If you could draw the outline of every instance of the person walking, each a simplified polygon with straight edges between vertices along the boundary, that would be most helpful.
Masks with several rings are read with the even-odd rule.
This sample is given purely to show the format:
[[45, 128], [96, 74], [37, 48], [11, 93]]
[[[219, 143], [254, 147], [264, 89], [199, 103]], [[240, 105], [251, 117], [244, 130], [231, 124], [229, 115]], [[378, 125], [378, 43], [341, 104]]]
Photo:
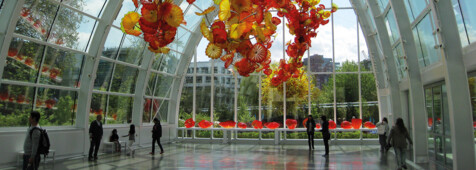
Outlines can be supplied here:
[[311, 114], [310, 116], [309, 114], [308, 119], [306, 123], [307, 132], [308, 138], [309, 150], [314, 150], [314, 135], [315, 129], [314, 129], [316, 125], [316, 124]]
[[[90, 161], [99, 159], [97, 157], [97, 155], [102, 137], [103, 135], [103, 129], [101, 119], [102, 121], [102, 115], [97, 115], [97, 119], [92, 122], [91, 123], [89, 128], [90, 146], [88, 160]], [[94, 158], [93, 155], [93, 149], [94, 151]]]
[[387, 137], [389, 134], [389, 130], [388, 121], [386, 117], [384, 117], [381, 122], [380, 122], [376, 124], [377, 128], [377, 132], [379, 136], [379, 142], [381, 146], [380, 148], [380, 152], [386, 152], [387, 141]]
[[133, 154], [132, 151], [132, 146], [135, 141], [135, 125], [133, 124], [130, 125], [130, 131], [129, 129], [128, 135], [122, 136], [125, 137], [129, 137], [129, 143], [127, 144], [128, 146], [129, 153], [128, 151], [127, 155]]
[[407, 169], [406, 162], [405, 164], [406, 157], [407, 139], [411, 145], [413, 144], [408, 132], [407, 128], [404, 125], [403, 119], [398, 117], [395, 124], [392, 128], [389, 135], [388, 140], [387, 142], [393, 146], [394, 147], [396, 159], [398, 167], [399, 170], [403, 169]]
[[160, 139], [162, 135], [162, 127], [159, 120], [160, 119], [154, 118], [154, 120], [153, 120], [155, 124], [152, 131], [153, 135], [152, 136], [153, 140], [152, 145], [152, 152], [149, 153], [152, 155], [156, 154], [155, 153], [155, 142], [157, 141], [158, 144], [161, 150], [160, 154], [163, 154], [164, 152], [163, 148], [160, 142]]
[[328, 142], [330, 138], [329, 126], [329, 122], [327, 120], [326, 116], [324, 115], [321, 116], [322, 125], [322, 129], [320, 130], [322, 133], [324, 143], [325, 147], [325, 154], [322, 156], [327, 157], [329, 156], [329, 144]]
[[30, 126], [28, 129], [23, 148], [24, 149], [23, 162], [23, 170], [31, 169], [36, 170], [38, 169], [40, 160], [40, 154], [38, 153], [38, 149], [40, 142], [41, 133], [40, 130], [36, 130], [34, 129], [39, 129], [39, 125], [40, 113], [36, 111], [32, 111], [28, 119], [30, 124]]

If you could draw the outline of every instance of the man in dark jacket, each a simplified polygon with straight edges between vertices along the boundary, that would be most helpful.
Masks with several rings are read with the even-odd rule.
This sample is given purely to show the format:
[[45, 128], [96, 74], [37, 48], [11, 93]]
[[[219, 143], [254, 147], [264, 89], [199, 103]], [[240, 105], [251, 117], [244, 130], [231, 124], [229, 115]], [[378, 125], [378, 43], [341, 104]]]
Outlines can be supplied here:
[[97, 155], [102, 137], [103, 135], [103, 129], [101, 119], [102, 121], [102, 115], [97, 115], [97, 119], [95, 121], [91, 122], [89, 129], [89, 135], [91, 143], [90, 144], [89, 155], [88, 160], [91, 161], [93, 160], [93, 149], [94, 151], [94, 160], [97, 160]]
[[152, 152], [149, 153], [152, 155], [154, 155], [155, 151], [155, 142], [157, 141], [158, 144], [161, 150], [160, 154], [162, 154], [164, 153], [163, 148], [160, 142], [160, 139], [162, 135], [162, 127], [159, 120], [160, 119], [154, 118], [154, 124], [155, 124], [152, 131], [153, 134], [152, 135], [153, 140], [152, 145]]
[[320, 130], [322, 133], [324, 143], [325, 147], [325, 154], [322, 156], [327, 157], [329, 154], [329, 146], [328, 142], [330, 138], [329, 126], [329, 122], [327, 120], [326, 116], [322, 115], [324, 116], [321, 116], [322, 124], [322, 129]]
[[316, 125], [316, 124], [311, 114], [310, 116], [309, 114], [308, 119], [306, 123], [306, 128], [308, 129], [306, 129], [308, 137], [309, 150], [314, 150], [314, 135], [315, 129], [314, 129]]

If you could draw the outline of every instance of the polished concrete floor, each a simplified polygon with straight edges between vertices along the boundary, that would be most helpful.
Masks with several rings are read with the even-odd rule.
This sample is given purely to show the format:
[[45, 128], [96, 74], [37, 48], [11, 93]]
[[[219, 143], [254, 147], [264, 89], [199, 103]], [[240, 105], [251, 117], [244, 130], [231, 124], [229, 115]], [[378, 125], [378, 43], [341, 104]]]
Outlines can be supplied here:
[[[100, 170], [117, 169], [340, 169], [364, 169], [368, 170], [377, 169], [396, 169], [396, 164], [394, 155], [390, 153], [386, 154], [381, 154], [377, 146], [331, 146], [330, 151], [330, 155], [328, 158], [322, 157], [324, 146], [316, 146], [315, 150], [310, 152], [307, 146], [291, 145], [256, 145], [234, 144], [204, 144], [174, 143], [164, 145], [165, 154], [148, 155], [151, 148], [145, 148], [136, 150], [134, 157], [128, 157], [124, 153], [104, 154], [100, 155], [98, 160], [90, 162], [85, 158], [74, 158], [63, 160], [58, 160], [54, 163], [50, 162], [41, 165], [40, 169], [58, 169], [62, 170], [71, 169], [96, 169]], [[415, 168], [408, 164], [409, 169], [415, 169]]]

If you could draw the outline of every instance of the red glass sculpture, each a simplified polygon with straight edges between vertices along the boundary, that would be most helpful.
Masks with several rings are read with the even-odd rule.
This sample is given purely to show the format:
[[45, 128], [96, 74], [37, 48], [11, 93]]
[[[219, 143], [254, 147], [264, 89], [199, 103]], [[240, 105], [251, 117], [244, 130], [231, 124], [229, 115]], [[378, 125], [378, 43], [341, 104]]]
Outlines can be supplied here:
[[40, 99], [37, 99], [36, 103], [36, 107], [39, 107], [43, 105], [44, 103], [44, 101]]
[[28, 57], [27, 57], [24, 62], [26, 65], [31, 66], [33, 65], [34, 61], [32, 58]]
[[375, 125], [371, 122], [370, 121], [366, 121], [364, 124], [364, 127], [370, 129], [372, 129], [376, 127], [376, 125]]
[[41, 70], [41, 71], [45, 73], [46, 72], [50, 69], [49, 68], [48, 66], [43, 66]]
[[117, 114], [113, 114], [112, 117], [114, 120], [117, 120]]
[[237, 126], [242, 129], [246, 129], [247, 127], [247, 125], [245, 123], [239, 122]]
[[52, 79], [54, 79], [60, 74], [60, 70], [57, 68], [51, 68], [50, 71], [50, 75], [48, 76]]
[[203, 120], [198, 123], [199, 127], [200, 127], [205, 129], [210, 127], [214, 124], [212, 122], [205, 120]]
[[274, 122], [267, 122], [269, 123], [265, 123], [265, 126], [270, 129], [275, 129], [279, 127], [280, 125], [278, 123]]
[[476, 121], [473, 121], [473, 128], [476, 128]]
[[16, 100], [18, 104], [19, 103], [23, 103], [25, 100], [25, 96], [23, 95], [18, 95]]
[[294, 119], [287, 119], [286, 121], [286, 125], [287, 125], [289, 129], [295, 129], [296, 125], [297, 125], [297, 121]]
[[362, 119], [358, 119], [354, 118], [351, 120], [352, 128], [355, 129], [360, 129], [362, 124]]
[[8, 54], [7, 55], [11, 57], [16, 56], [18, 52], [19, 51], [15, 48], [11, 48], [8, 50]]
[[224, 128], [230, 129], [228, 128], [234, 128], [236, 124], [237, 123], [231, 120], [228, 121], [222, 122], [219, 123], [220, 127], [221, 126]]
[[53, 107], [56, 103], [57, 102], [53, 99], [49, 99], [45, 101], [46, 106], [48, 109], [52, 109]]
[[184, 123], [184, 124], [186, 128], [190, 128], [195, 126], [195, 121], [191, 118], [187, 119]]
[[252, 126], [256, 129], [262, 129], [263, 127], [262, 122], [258, 120], [255, 120], [252, 122]]
[[336, 124], [333, 120], [329, 120], [329, 129], [336, 129], [337, 125]]
[[352, 123], [347, 121], [344, 121], [341, 123], [341, 127], [344, 129], [351, 129], [352, 127]]
[[7, 91], [3, 91], [5, 92], [0, 93], [0, 100], [4, 101], [8, 100], [9, 96], [8, 92]]
[[428, 118], [428, 127], [431, 127], [433, 123], [433, 119], [432, 118]]
[[320, 123], [317, 123], [316, 126], [317, 129], [320, 129], [321, 127]]
[[10, 102], [14, 102], [15, 100], [14, 96], [10, 96], [9, 99]]
[[302, 121], [304, 122], [302, 122], [304, 127], [307, 128], [306, 123], [308, 120], [308, 118], [307, 118]]

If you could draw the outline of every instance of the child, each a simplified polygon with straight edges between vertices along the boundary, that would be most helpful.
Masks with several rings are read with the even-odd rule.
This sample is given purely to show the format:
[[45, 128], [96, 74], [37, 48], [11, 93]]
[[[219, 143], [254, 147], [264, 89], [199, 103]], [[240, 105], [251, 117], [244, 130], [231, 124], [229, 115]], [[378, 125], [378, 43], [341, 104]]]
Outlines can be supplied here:
[[114, 142], [116, 150], [116, 152], [120, 152], [121, 150], [120, 151], [121, 146], [119, 141], [119, 137], [117, 133], [117, 130], [115, 129], [113, 129], [112, 134], [110, 137], [110, 142]]
[[128, 145], [129, 153], [126, 154], [129, 155], [130, 155], [132, 151], [131, 145], [132, 147], [132, 145], [135, 141], [135, 126], [136, 125], [132, 124], [131, 123], [130, 128], [128, 135], [122, 136], [125, 137], [129, 136], [129, 141]]

